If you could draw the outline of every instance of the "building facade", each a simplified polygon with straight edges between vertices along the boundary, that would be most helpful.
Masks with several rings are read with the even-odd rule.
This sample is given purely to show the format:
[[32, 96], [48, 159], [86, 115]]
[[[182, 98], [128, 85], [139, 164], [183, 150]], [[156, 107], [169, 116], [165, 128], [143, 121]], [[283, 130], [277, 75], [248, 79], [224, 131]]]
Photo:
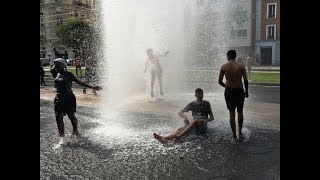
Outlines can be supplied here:
[[196, 59], [194, 64], [199, 64], [199, 62], [208, 67], [208, 66], [218, 68], [228, 49], [236, 49], [238, 58], [239, 57], [245, 58], [247, 55], [254, 56], [255, 44], [254, 36], [252, 35], [254, 31], [253, 27], [254, 23], [254, 17], [252, 9], [253, 0], [193, 0], [189, 1], [190, 11], [188, 19], [193, 18], [192, 25], [190, 25], [190, 34], [194, 35], [192, 41], [191, 40], [192, 46], [197, 51], [191, 50], [189, 51], [196, 55], [191, 59]]
[[255, 11], [256, 16], [255, 21], [256, 26], [255, 27], [255, 57], [257, 62], [261, 65], [280, 65], [280, 0], [255, 0]]
[[227, 29], [230, 31], [229, 42], [229, 48], [227, 49], [235, 49], [237, 52], [237, 56], [242, 58], [246, 58], [247, 55], [253, 56], [254, 52], [254, 40], [252, 35], [253, 33], [253, 23], [254, 15], [252, 9], [252, 0], [232, 0], [230, 1], [229, 2], [228, 9], [231, 13], [229, 17], [230, 19], [230, 26], [232, 26]]
[[66, 47], [60, 43], [56, 33], [57, 28], [65, 22], [69, 20], [78, 19], [85, 21], [87, 21], [90, 25], [94, 27], [96, 22], [95, 17], [95, 2], [92, 0], [40, 0], [40, 57], [50, 59], [51, 64], [55, 58], [61, 57], [70, 58], [74, 58], [74, 53], [72, 49]]
[[[194, 27], [191, 26], [195, 35], [196, 40], [201, 41], [195, 47], [202, 49], [209, 48], [205, 46], [203, 48], [200, 44], [211, 44], [212, 48], [210, 49], [219, 49], [223, 51], [227, 49], [236, 49], [238, 57], [244, 57], [248, 55], [256, 58], [256, 65], [280, 65], [280, 0], [192, 0], [191, 17], [199, 17], [194, 24]], [[208, 20], [212, 22], [200, 23], [209, 15], [215, 17]], [[207, 59], [214, 56], [218, 52], [210, 52], [208, 51], [203, 54], [210, 54]], [[205, 33], [203, 26], [209, 26], [211, 29]], [[200, 35], [204, 32], [207, 36], [201, 39]], [[219, 32], [218, 36], [210, 32], [211, 31]], [[214, 40], [210, 42], [205, 39], [212, 39], [212, 36]]]

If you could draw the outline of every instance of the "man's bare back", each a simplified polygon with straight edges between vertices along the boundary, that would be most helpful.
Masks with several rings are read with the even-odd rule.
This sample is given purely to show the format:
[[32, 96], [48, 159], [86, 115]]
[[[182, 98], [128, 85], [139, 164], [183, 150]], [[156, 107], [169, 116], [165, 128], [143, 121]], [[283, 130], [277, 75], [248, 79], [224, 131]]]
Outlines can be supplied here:
[[[243, 118], [244, 120], [243, 113], [244, 97], [249, 98], [248, 89], [248, 81], [246, 72], [245, 65], [235, 61], [236, 57], [236, 50], [229, 50], [227, 53], [228, 62], [222, 65], [220, 69], [219, 78], [219, 84], [225, 88], [224, 94], [226, 102], [227, 107], [229, 111], [230, 117], [230, 124], [232, 131], [233, 135], [233, 139], [237, 141], [242, 141], [242, 132]], [[237, 108], [238, 120], [239, 137], [238, 139], [236, 133], [235, 116], [235, 111]], [[242, 77], [244, 82], [245, 92], [243, 88]], [[226, 78], [226, 83], [223, 82], [224, 75]]]
[[247, 77], [245, 67], [244, 65], [233, 60], [231, 60], [226, 63], [222, 65], [220, 70], [219, 79], [221, 78], [221, 82], [225, 74], [226, 80], [225, 87], [236, 88], [243, 88], [242, 77], [245, 79], [247, 79]]

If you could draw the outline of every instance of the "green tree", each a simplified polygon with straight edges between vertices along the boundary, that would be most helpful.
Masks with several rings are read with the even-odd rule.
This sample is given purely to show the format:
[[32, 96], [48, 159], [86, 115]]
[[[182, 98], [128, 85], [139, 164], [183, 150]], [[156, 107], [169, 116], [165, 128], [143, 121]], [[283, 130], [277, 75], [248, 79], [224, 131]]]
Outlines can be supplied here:
[[94, 42], [95, 38], [95, 34], [96, 34], [93, 28], [89, 26], [89, 24], [83, 21], [79, 20], [72, 20], [64, 23], [63, 25], [59, 26], [56, 32], [57, 35], [60, 40], [60, 42], [66, 46], [66, 47], [73, 48], [73, 51], [83, 59], [87, 59], [85, 57], [86, 53], [91, 52]]

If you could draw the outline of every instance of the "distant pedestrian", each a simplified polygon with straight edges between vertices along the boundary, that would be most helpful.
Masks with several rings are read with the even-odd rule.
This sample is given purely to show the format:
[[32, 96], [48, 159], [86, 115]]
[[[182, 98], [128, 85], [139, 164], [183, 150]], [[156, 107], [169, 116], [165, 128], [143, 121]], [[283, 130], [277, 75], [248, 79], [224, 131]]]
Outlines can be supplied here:
[[64, 55], [62, 58], [65, 64], [65, 70], [68, 70], [67, 63], [67, 61]]
[[45, 73], [44, 68], [45, 67], [41, 66], [41, 60], [40, 63], [40, 86], [44, 86], [42, 85], [46, 86], [44, 79]]
[[75, 62], [76, 74], [78, 78], [78, 69], [80, 72], [80, 76], [82, 77], [81, 63], [80, 58], [78, 55], [75, 59]]
[[244, 60], [240, 57], [237, 57], [236, 60], [238, 63], [245, 65], [245, 64]]
[[245, 63], [248, 76], [248, 79], [251, 80], [251, 71], [252, 65], [254, 62], [253, 58], [252, 57], [248, 55], [246, 59], [246, 63]]
[[[85, 82], [89, 84], [90, 83], [94, 85], [96, 84], [97, 74], [96, 72], [97, 66], [96, 58], [93, 56], [92, 56], [87, 59], [85, 67], [86, 67], [85, 76]], [[92, 92], [95, 96], [97, 94], [95, 88], [94, 90], [93, 88]], [[83, 93], [86, 94], [86, 87], [83, 88]]]

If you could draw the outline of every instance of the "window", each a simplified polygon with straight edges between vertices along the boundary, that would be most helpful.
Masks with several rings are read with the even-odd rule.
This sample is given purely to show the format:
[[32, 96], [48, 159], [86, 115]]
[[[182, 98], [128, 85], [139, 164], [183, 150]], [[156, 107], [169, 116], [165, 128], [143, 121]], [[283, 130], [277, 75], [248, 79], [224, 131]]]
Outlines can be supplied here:
[[232, 30], [230, 34], [231, 38], [246, 38], [247, 36], [247, 30], [245, 29], [241, 30]]
[[270, 3], [268, 4], [267, 5], [267, 18], [276, 18], [276, 3]]
[[231, 30], [230, 35], [231, 38], [235, 38], [235, 33], [236, 31], [235, 30]]
[[209, 0], [208, 3], [210, 5], [215, 5], [217, 2], [217, 0]]
[[237, 38], [245, 38], [247, 35], [247, 30], [245, 29], [243, 30], [238, 30], [237, 33]]
[[267, 26], [266, 30], [267, 28], [266, 39], [275, 39], [276, 29], [276, 25], [267, 25]]
[[44, 6], [40, 5], [40, 15], [43, 15], [43, 7]]
[[197, 0], [197, 5], [199, 6], [203, 6], [204, 2], [204, 0]]
[[246, 18], [247, 18], [247, 11], [241, 11], [241, 17]]

